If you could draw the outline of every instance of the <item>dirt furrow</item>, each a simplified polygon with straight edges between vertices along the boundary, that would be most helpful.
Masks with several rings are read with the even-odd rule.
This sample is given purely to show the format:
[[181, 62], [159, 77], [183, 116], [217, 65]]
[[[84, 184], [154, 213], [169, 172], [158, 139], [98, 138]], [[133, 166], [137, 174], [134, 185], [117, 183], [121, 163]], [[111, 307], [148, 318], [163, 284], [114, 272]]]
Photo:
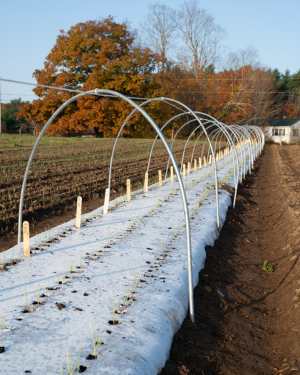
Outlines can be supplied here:
[[[200, 272], [200, 281], [195, 291], [196, 325], [186, 319], [181, 328], [174, 338], [169, 360], [161, 374], [206, 374], [297, 374], [296, 370], [300, 371], [300, 356], [299, 352], [300, 338], [299, 316], [300, 312], [300, 267], [299, 204], [300, 192], [295, 188], [300, 170], [293, 167], [300, 165], [300, 148], [296, 146], [286, 147], [274, 146], [265, 148], [264, 155], [257, 161], [255, 170], [239, 187], [238, 200], [236, 209], [229, 208], [227, 220], [214, 247], [206, 247], [207, 255], [205, 268]], [[267, 272], [262, 269], [265, 260], [274, 265], [274, 272]]]

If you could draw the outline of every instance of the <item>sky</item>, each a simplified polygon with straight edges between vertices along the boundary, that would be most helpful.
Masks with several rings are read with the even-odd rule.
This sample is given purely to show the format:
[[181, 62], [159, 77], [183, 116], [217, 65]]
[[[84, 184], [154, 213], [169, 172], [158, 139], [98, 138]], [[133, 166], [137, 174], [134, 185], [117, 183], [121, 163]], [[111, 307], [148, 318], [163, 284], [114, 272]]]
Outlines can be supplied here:
[[[158, 0], [56, 0], [47, 1], [39, 0], [18, 0], [10, 1], [0, 0], [0, 77], [8, 79], [36, 83], [32, 75], [35, 69], [41, 69], [46, 58], [54, 44], [61, 29], [67, 30], [76, 23], [99, 19], [110, 15], [115, 16], [118, 23], [126, 19], [131, 22], [132, 28], [138, 28], [148, 12], [148, 5]], [[250, 44], [257, 51], [262, 65], [272, 69], [277, 68], [283, 73], [288, 68], [292, 74], [300, 70], [300, 31], [299, 24], [300, 0], [245, 0], [199, 0], [199, 6], [205, 9], [215, 18], [215, 22], [228, 32], [225, 43], [232, 52], [247, 48]], [[12, 99], [19, 98], [30, 101], [35, 98], [31, 86], [9, 83], [1, 81], [1, 102], [6, 103]], [[184, 0], [165, 0], [159, 2], [178, 10]]]

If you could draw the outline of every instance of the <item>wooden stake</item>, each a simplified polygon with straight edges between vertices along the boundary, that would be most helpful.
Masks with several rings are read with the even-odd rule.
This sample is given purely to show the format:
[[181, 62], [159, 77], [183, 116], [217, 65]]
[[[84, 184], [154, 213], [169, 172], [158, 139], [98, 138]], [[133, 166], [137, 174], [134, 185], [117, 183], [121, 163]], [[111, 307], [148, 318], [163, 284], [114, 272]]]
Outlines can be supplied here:
[[77, 204], [76, 221], [76, 228], [80, 228], [81, 224], [81, 220], [82, 204], [82, 197], [80, 196], [78, 196], [77, 200]]
[[194, 159], [194, 172], [198, 171], [197, 170], [197, 161], [198, 160]]
[[217, 153], [216, 156], [216, 161], [220, 160], [219, 159], [219, 153]]
[[173, 182], [174, 178], [173, 166], [170, 167], [171, 175], [171, 182]]
[[131, 192], [130, 179], [127, 179], [127, 201], [131, 201]]
[[199, 169], [203, 168], [202, 167], [202, 162], [200, 156], [199, 158]]
[[186, 166], [187, 165], [183, 164], [183, 177], [185, 180], [186, 176]]
[[29, 223], [28, 221], [24, 221], [23, 224], [23, 237], [24, 255], [25, 257], [30, 258], [30, 251], [29, 234]]
[[105, 191], [105, 198], [104, 202], [103, 213], [104, 215], [107, 214], [108, 210], [109, 200], [109, 189], [108, 187]]
[[212, 161], [212, 155], [210, 153], [209, 158], [209, 165], [211, 165]]
[[191, 168], [190, 162], [188, 162], [187, 169], [187, 173], [189, 176], [190, 172], [190, 166]]
[[206, 161], [206, 157], [204, 155], [203, 159], [204, 163], [204, 164], [205, 169], [207, 165]]
[[144, 192], [148, 192], [148, 174], [146, 171], [145, 175], [144, 190]]
[[159, 187], [163, 186], [162, 185], [162, 174], [161, 170], [158, 171], [159, 183]]

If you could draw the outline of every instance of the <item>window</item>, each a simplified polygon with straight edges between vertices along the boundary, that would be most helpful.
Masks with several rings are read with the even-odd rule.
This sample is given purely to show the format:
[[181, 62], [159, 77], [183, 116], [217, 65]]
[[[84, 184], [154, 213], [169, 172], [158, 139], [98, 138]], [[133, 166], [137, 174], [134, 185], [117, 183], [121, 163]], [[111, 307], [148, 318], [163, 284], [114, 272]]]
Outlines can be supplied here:
[[292, 129], [292, 133], [293, 137], [298, 137], [298, 129]]
[[275, 128], [276, 129], [272, 129], [272, 136], [285, 136], [285, 129], [281, 129]]

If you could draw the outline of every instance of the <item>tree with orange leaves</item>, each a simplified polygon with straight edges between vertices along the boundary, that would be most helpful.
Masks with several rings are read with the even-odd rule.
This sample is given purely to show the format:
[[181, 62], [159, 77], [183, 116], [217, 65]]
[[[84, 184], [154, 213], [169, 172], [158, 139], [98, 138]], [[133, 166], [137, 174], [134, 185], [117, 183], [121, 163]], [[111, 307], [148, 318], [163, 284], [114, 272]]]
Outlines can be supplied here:
[[286, 117], [289, 118], [298, 118], [299, 116], [299, 112], [297, 108], [288, 100], [284, 108], [284, 112]]
[[[113, 16], [99, 21], [90, 21], [83, 23], [79, 23], [66, 32], [62, 30], [57, 38], [56, 43], [47, 57], [43, 69], [35, 71], [33, 75], [39, 84], [43, 85], [61, 87], [82, 91], [86, 91], [97, 88], [115, 90], [127, 96], [144, 97], [150, 96], [156, 85], [153, 78], [156, 66], [157, 56], [148, 49], [136, 45], [134, 35], [128, 28], [126, 23], [119, 24], [114, 21]], [[89, 127], [95, 129], [96, 133], [108, 136], [115, 134], [132, 109], [129, 105], [119, 99], [95, 96], [87, 96], [72, 103], [59, 115], [57, 119], [48, 129], [48, 134], [57, 135], [72, 135]], [[33, 90], [39, 99], [22, 106], [19, 116], [25, 117], [32, 120], [41, 128], [60, 105], [76, 93], [56, 90], [40, 87]], [[133, 127], [138, 116], [130, 120]]]

